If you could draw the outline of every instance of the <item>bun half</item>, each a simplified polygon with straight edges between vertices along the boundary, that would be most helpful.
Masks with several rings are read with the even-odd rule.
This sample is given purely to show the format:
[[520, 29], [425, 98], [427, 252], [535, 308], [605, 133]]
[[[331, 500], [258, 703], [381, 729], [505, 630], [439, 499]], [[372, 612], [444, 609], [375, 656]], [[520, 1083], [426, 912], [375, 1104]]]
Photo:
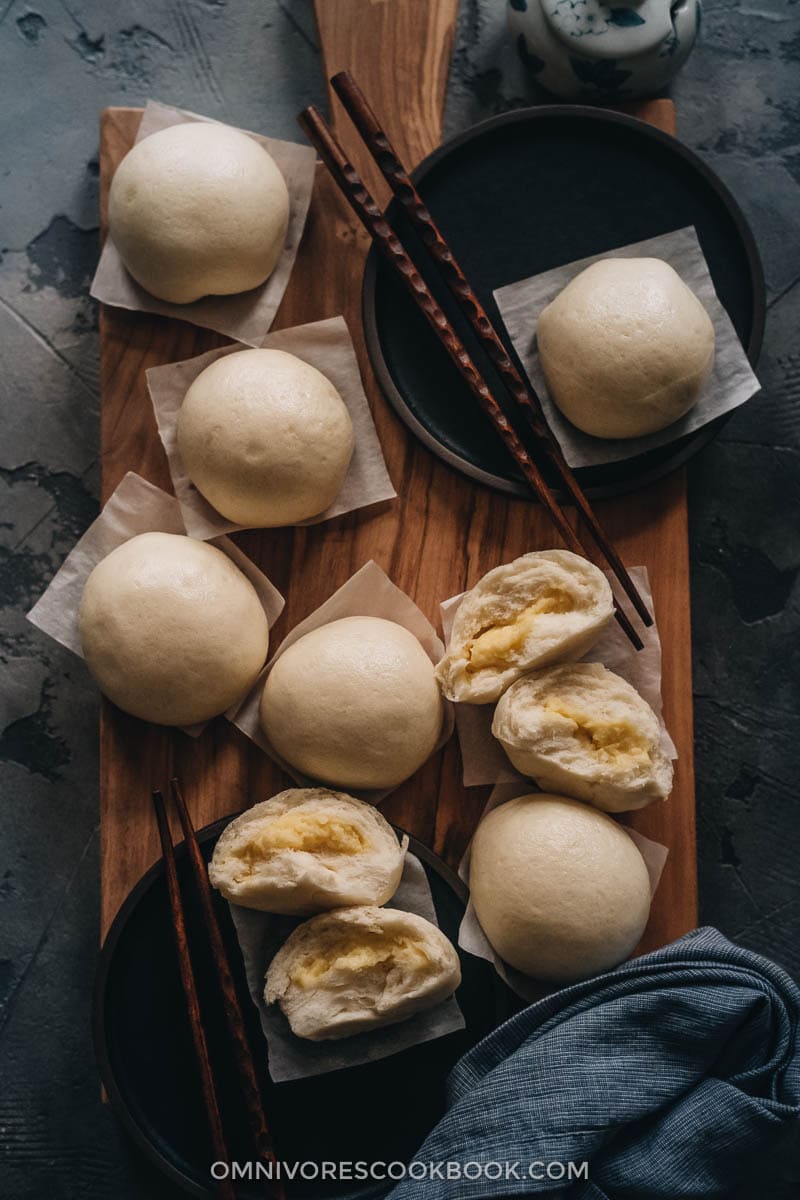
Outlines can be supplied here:
[[614, 613], [611, 588], [604, 574], [587, 560], [565, 549], [531, 552], [488, 572], [464, 597], [455, 616], [449, 646], [435, 673], [445, 696], [451, 700], [479, 704], [494, 702], [510, 684], [524, 673], [554, 662], [579, 658], [590, 649]]
[[574, 663], [555, 666], [527, 675], [511, 685], [497, 703], [491, 731], [500, 742], [515, 769], [534, 780], [544, 790], [573, 796], [612, 813], [636, 809], [667, 797], [672, 787], [673, 765], [662, 747], [662, 729], [656, 714], [630, 684], [598, 663]]
[[315, 917], [296, 928], [273, 959], [266, 976], [265, 1001], [279, 1004], [296, 1036], [316, 1041], [340, 1039], [371, 1029], [397, 1023], [450, 997], [461, 982], [458, 954], [443, 933], [430, 922], [415, 914], [370, 906], [342, 909]]
[[408, 839], [399, 842], [393, 829], [375, 807], [348, 795], [324, 788], [292, 788], [254, 806], [228, 824], [217, 842], [208, 872], [212, 883], [229, 902], [261, 911], [301, 916], [349, 905], [382, 905], [392, 898], [400, 882]]

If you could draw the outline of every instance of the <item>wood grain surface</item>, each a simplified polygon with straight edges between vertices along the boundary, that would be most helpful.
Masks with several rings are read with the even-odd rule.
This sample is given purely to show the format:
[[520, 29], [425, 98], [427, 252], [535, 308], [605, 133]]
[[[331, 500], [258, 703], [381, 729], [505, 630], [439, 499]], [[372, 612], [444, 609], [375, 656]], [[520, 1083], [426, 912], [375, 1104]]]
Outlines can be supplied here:
[[[485, 571], [526, 551], [559, 544], [537, 503], [513, 500], [468, 481], [434, 457], [411, 437], [381, 396], [371, 372], [360, 332], [361, 277], [368, 240], [319, 165], [308, 225], [275, 329], [343, 313], [354, 337], [377, 429], [398, 497], [393, 503], [306, 528], [251, 532], [236, 538], [288, 599], [274, 632], [273, 644], [372, 557], [438, 626], [438, 602], [474, 584]], [[142, 723], [102, 704], [100, 783], [103, 935], [131, 887], [159, 853], [149, 791], [179, 775], [197, 828], [273, 793], [288, 782], [268, 759], [222, 717], [198, 739]], [[664, 652], [664, 705], [666, 721], [680, 754], [674, 792], [668, 802], [632, 816], [632, 825], [671, 848], [643, 944], [649, 948], [670, 940], [697, 924], [688, 566], [685, 479], [680, 472], [646, 490], [598, 508], [627, 565], [648, 565]], [[317, 13], [326, 77], [345, 67], [353, 71], [407, 164], [413, 165], [438, 144], [458, 0], [399, 0], [378, 4], [354, 0], [318, 0]], [[134, 470], [167, 490], [170, 478], [145, 387], [144, 368], [184, 358], [222, 343], [218, 336], [175, 321], [103, 307], [100, 314], [101, 348], [103, 500], [107, 499], [127, 470]], [[463, 789], [456, 738], [383, 803], [384, 814], [456, 864], [484, 805], [487, 789]], [[140, 117], [139, 109], [109, 109], [101, 119], [102, 228], [105, 232], [107, 191], [114, 169], [133, 141]], [[334, 126], [378, 196], [386, 195], [337, 101], [331, 101]], [[674, 113], [668, 101], [644, 106], [638, 114], [667, 130], [674, 128]]]

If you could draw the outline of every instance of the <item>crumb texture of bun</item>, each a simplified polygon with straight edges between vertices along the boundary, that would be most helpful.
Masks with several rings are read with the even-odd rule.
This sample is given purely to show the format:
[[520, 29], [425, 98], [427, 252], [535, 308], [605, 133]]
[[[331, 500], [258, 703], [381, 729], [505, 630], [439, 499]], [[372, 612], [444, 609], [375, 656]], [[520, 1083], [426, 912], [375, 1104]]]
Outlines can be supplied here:
[[253, 584], [220, 549], [182, 535], [151, 532], [135, 536], [114, 549], [93, 569], [86, 582], [79, 607], [78, 621], [82, 650], [89, 670], [103, 693], [125, 712], [157, 724], [190, 726], [218, 715], [244, 696], [255, 681], [268, 653], [269, 635], [267, 619]]
[[608, 258], [592, 264], [575, 277], [540, 314], [536, 329], [538, 350], [552, 399], [568, 420], [585, 433], [607, 439], [636, 438], [662, 430], [681, 418], [696, 404], [711, 373], [715, 352], [715, 327], [701, 302], [668, 263], [656, 258]]
[[401, 880], [408, 838], [399, 841], [393, 829], [374, 806], [343, 793], [323, 788], [291, 788], [253, 806], [226, 826], [215, 847], [208, 872], [213, 886], [231, 903], [262, 911], [295, 916], [306, 916], [341, 907], [360, 905], [383, 905], [393, 897]]
[[526, 675], [511, 685], [498, 701], [491, 729], [517, 771], [535, 781], [545, 791], [571, 796], [609, 812], [632, 810], [666, 798], [672, 789], [672, 763], [665, 750], [662, 726], [653, 710], [629, 683], [600, 664], [581, 662], [554, 666]]
[[477, 704], [494, 703], [508, 686], [526, 672], [557, 662], [580, 658], [591, 648], [613, 615], [613, 600], [610, 586], [602, 571], [590, 562], [568, 550], [534, 551], [489, 571], [462, 599], [454, 618], [450, 640], [446, 654], [437, 666], [436, 674], [444, 695], [450, 700]]
[[326, 511], [340, 491], [352, 456], [354, 439], [351, 417], [338, 391], [322, 372], [296, 356], [277, 349], [245, 349], [219, 358], [206, 367], [189, 387], [178, 415], [177, 443], [186, 473], [208, 502], [229, 521], [250, 528], [296, 524]]
[[272, 156], [252, 137], [223, 125], [209, 122], [187, 122], [160, 130], [138, 141], [122, 160], [113, 177], [109, 193], [108, 214], [110, 235], [128, 272], [146, 290], [161, 300], [177, 304], [191, 303], [207, 295], [226, 295], [248, 291], [262, 284], [274, 270], [286, 241], [290, 204], [286, 183]]
[[650, 910], [650, 881], [645, 861], [631, 837], [609, 816], [577, 800], [548, 794], [529, 794], [510, 801], [491, 811], [480, 823], [473, 838], [470, 862], [470, 893], [478, 920], [493, 949], [507, 964], [530, 977], [561, 984], [585, 979], [618, 965], [631, 954], [644, 932]]
[[274, 957], [266, 974], [265, 1002], [279, 1004], [296, 1036], [315, 1041], [339, 1039], [404, 1020], [449, 998], [459, 985], [461, 976], [458, 956], [452, 944], [434, 924], [415, 914], [370, 905], [336, 910], [310, 919], [296, 928]]
[[432, 662], [417, 639], [405, 627], [380, 617], [355, 616], [337, 619], [304, 635], [279, 655], [266, 679], [260, 710], [261, 725], [274, 751], [294, 768], [313, 779], [339, 788], [380, 789], [396, 786], [420, 767], [434, 751], [441, 732], [443, 711]]

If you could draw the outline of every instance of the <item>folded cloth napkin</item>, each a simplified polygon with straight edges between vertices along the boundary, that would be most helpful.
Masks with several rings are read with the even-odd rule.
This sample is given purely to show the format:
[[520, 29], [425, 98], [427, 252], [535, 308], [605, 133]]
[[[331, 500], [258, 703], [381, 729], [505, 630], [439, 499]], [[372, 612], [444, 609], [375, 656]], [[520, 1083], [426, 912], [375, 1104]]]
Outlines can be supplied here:
[[[414, 1158], [419, 1178], [408, 1176], [390, 1192], [391, 1200], [459, 1200], [545, 1194], [579, 1200], [674, 1200], [678, 1197], [776, 1196], [769, 1181], [787, 1168], [783, 1149], [800, 1136], [800, 990], [779, 966], [730, 942], [714, 928], [701, 928], [659, 951], [637, 958], [602, 976], [558, 992], [519, 1012], [476, 1046], [455, 1067], [448, 1082], [448, 1111]], [[461, 1163], [461, 1178], [436, 1178], [426, 1164]], [[744, 1178], [761, 1179], [761, 1190], [741, 1191]], [[518, 1163], [519, 1178], [507, 1178], [507, 1163]]]

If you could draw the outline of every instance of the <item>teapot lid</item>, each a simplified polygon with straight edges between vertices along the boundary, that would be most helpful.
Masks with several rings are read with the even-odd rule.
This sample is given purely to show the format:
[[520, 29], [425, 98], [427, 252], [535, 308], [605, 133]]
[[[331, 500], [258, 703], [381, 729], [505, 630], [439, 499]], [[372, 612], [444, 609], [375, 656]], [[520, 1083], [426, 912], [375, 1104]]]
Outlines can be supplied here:
[[622, 58], [655, 49], [672, 33], [671, 0], [611, 0], [607, 3], [596, 0], [540, 0], [543, 16], [554, 33], [576, 56], [599, 58]]

